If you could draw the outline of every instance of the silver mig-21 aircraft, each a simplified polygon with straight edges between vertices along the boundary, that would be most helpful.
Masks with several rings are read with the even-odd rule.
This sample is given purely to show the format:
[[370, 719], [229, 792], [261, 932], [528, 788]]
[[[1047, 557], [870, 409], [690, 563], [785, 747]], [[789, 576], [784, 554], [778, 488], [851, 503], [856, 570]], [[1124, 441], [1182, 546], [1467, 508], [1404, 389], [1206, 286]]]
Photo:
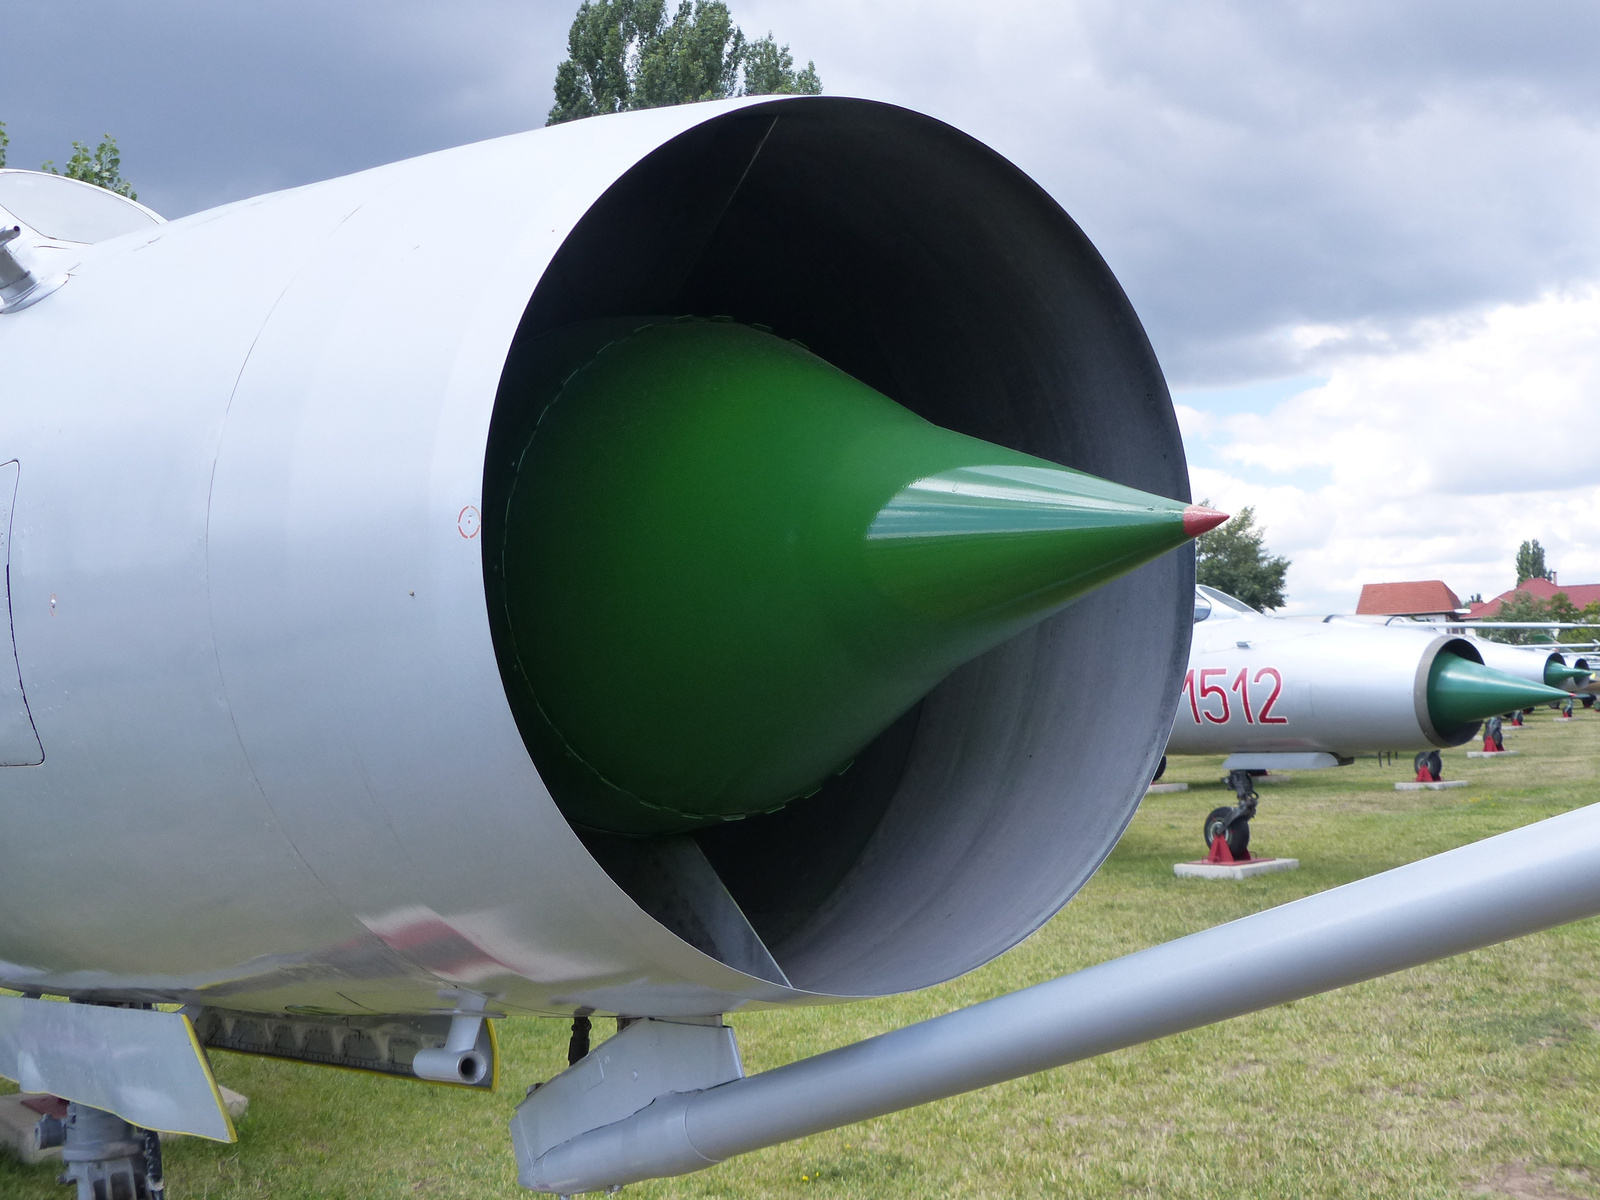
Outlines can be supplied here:
[[1249, 838], [1248, 821], [1257, 811], [1253, 776], [1273, 770], [1329, 768], [1350, 763], [1358, 754], [1417, 752], [1416, 769], [1439, 778], [1438, 750], [1470, 742], [1487, 717], [1568, 697], [1558, 684], [1588, 677], [1553, 653], [1534, 653], [1417, 624], [1401, 627], [1335, 617], [1271, 617], [1212, 587], [1195, 588], [1195, 628], [1167, 754], [1222, 756], [1239, 803], [1208, 815], [1203, 827], [1208, 846], [1223, 833], [1233, 856], [1245, 852]]
[[[542, 1016], [573, 1023], [572, 1051], [519, 1104], [508, 1139], [526, 1187], [570, 1195], [701, 1169], [747, 1151], [1600, 913], [1600, 812], [1581, 811], [885, 1036], [746, 1078], [725, 1014], [754, 1007], [826, 1005], [929, 986], [987, 963], [1048, 921], [1099, 867], [1135, 811], [1171, 731], [1192, 629], [1193, 537], [1224, 517], [1190, 504], [1180, 431], [1140, 321], [1093, 245], [1040, 187], [987, 147], [934, 119], [866, 100], [792, 96], [609, 115], [468, 146], [174, 220], [57, 176], [0, 171], [0, 576], [0, 987], [0, 1074], [71, 1103], [32, 1126], [35, 1144], [58, 1142], [80, 1196], [148, 1200], [163, 1189], [157, 1130], [233, 1139], [208, 1056], [229, 1051], [486, 1091], [499, 1080], [494, 1023]], [[1278, 657], [1248, 659], [1249, 727], [1290, 731], [1322, 701]], [[1237, 670], [1196, 686], [1214, 718]], [[615, 1017], [617, 1035], [590, 1048], [592, 1021]]]

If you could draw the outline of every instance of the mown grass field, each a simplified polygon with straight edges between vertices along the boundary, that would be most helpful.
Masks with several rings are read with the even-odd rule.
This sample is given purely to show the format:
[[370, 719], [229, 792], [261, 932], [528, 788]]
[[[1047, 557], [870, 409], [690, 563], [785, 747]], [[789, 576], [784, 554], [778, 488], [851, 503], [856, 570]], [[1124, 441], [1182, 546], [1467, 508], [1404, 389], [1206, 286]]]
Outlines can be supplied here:
[[[834, 1198], [1071, 1196], [1232, 1197], [1600, 1197], [1600, 924], [1588, 922], [746, 1157], [695, 1176], [627, 1188], [628, 1197]], [[1264, 788], [1251, 849], [1300, 858], [1302, 870], [1238, 883], [1176, 880], [1171, 864], [1201, 854], [1200, 820], [1224, 798], [1219, 760], [1175, 759], [1166, 780], [1191, 782], [1191, 792], [1150, 797], [1104, 868], [1064, 912], [1019, 948], [974, 975], [923, 993], [850, 1007], [735, 1016], [747, 1070], [756, 1071], [1091, 964], [1599, 800], [1600, 716], [1589, 712], [1562, 726], [1544, 709], [1506, 739], [1522, 756], [1490, 763], [1447, 752], [1446, 778], [1470, 778], [1469, 789], [1399, 794], [1391, 786], [1410, 766], [1369, 761]], [[564, 1066], [565, 1024], [523, 1019], [502, 1023], [503, 1089], [491, 1097], [225, 1054], [213, 1056], [219, 1081], [251, 1097], [237, 1146], [178, 1139], [166, 1151], [172, 1200], [519, 1196], [505, 1123], [526, 1086]], [[0, 1159], [0, 1198], [64, 1197], [51, 1169]]]

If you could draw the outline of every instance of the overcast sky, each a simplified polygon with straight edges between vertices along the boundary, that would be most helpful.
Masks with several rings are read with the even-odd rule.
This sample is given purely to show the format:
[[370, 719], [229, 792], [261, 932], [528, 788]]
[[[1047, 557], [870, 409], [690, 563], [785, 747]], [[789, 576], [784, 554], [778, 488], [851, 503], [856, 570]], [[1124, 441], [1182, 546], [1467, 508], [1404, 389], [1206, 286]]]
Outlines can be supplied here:
[[[1600, 7], [1588, 2], [1198, 3], [1044, 0], [732, 0], [733, 15], [754, 37], [771, 30], [819, 68], [827, 92], [885, 99], [933, 113], [988, 141], [1040, 180], [1093, 237], [1144, 317], [1181, 408], [1197, 492], [1228, 506], [1255, 503], [1273, 549], [1289, 556], [1292, 608], [1348, 611], [1362, 582], [1439, 576], [1464, 595], [1509, 587], [1516, 543], [1538, 536], [1565, 582], [1600, 581], [1600, 489], [1591, 483], [1600, 405]], [[0, 92], [14, 167], [67, 158], [71, 142], [114, 132], [140, 198], [168, 216], [542, 123], [573, 2], [264, 0], [248, 5], [176, 0], [0, 0], [7, 51]]]

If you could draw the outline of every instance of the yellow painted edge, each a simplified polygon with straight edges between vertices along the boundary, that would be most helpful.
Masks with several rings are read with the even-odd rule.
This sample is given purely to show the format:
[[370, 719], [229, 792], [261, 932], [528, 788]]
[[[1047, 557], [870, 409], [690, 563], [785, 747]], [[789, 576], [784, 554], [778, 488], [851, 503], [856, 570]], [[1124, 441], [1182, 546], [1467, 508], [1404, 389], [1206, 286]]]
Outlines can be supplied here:
[[211, 1140], [232, 1144], [238, 1142], [237, 1132], [211, 1068], [206, 1051], [199, 1039], [193, 1023], [186, 1013], [178, 1013], [196, 1056], [201, 1065], [211, 1089], [217, 1108], [223, 1119], [228, 1136], [224, 1139], [210, 1138], [202, 1134], [196, 1135]]
[[[178, 1014], [182, 1017], [191, 1045], [196, 1053], [228, 1131], [227, 1144], [237, 1143], [237, 1133], [231, 1117], [222, 1098], [207, 1058], [191, 1022], [186, 1015]], [[107, 1111], [140, 1129], [146, 1129], [175, 1136], [195, 1136], [215, 1141], [223, 1140], [185, 1130], [162, 1129], [158, 1127], [141, 1125], [135, 1120], [116, 1109], [107, 1108], [102, 1111]], [[0, 1078], [6, 1078], [20, 1087], [20, 1081], [0, 1074]], [[70, 1097], [60, 1097], [73, 1102]]]
[[488, 1030], [491, 1053], [491, 1072], [489, 1085], [487, 1089], [492, 1093], [498, 1091], [500, 1056], [496, 1026], [496, 1022], [491, 1019], [485, 1018], [485, 1024]]

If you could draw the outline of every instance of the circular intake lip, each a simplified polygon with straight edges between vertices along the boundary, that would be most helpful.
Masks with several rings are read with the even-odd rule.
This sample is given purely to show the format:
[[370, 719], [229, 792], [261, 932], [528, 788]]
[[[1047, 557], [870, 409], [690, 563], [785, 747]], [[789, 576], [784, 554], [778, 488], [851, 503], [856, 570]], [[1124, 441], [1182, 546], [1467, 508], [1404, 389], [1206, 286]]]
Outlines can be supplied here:
[[[1037, 184], [986, 146], [943, 123], [892, 105], [833, 97], [797, 97], [726, 109], [641, 158], [576, 223], [532, 296], [516, 339], [519, 345], [578, 322], [649, 312], [726, 316], [785, 336], [936, 424], [1185, 502], [1188, 475], [1170, 399], [1148, 340], [1115, 278], [1077, 226]], [[833, 996], [877, 995], [938, 983], [991, 960], [1051, 917], [1097, 868], [1131, 817], [1170, 728], [1192, 622], [1193, 553], [1183, 548], [1081, 599], [1061, 614], [955, 671], [813, 798], [697, 836], [696, 843], [797, 990]], [[524, 434], [530, 411], [503, 377], [485, 469], [484, 554], [492, 623], [499, 585], [493, 564], [504, 448]], [[508, 689], [517, 683], [494, 630]], [[561, 778], [534, 754], [552, 791]]]
[[1441, 730], [1435, 725], [1429, 707], [1429, 682], [1434, 662], [1440, 653], [1449, 652], [1469, 661], [1482, 664], [1482, 656], [1468, 638], [1441, 636], [1431, 641], [1423, 650], [1414, 679], [1414, 708], [1418, 723], [1424, 735], [1434, 747], [1449, 748], [1464, 744], [1475, 737], [1482, 725], [1481, 721]]

